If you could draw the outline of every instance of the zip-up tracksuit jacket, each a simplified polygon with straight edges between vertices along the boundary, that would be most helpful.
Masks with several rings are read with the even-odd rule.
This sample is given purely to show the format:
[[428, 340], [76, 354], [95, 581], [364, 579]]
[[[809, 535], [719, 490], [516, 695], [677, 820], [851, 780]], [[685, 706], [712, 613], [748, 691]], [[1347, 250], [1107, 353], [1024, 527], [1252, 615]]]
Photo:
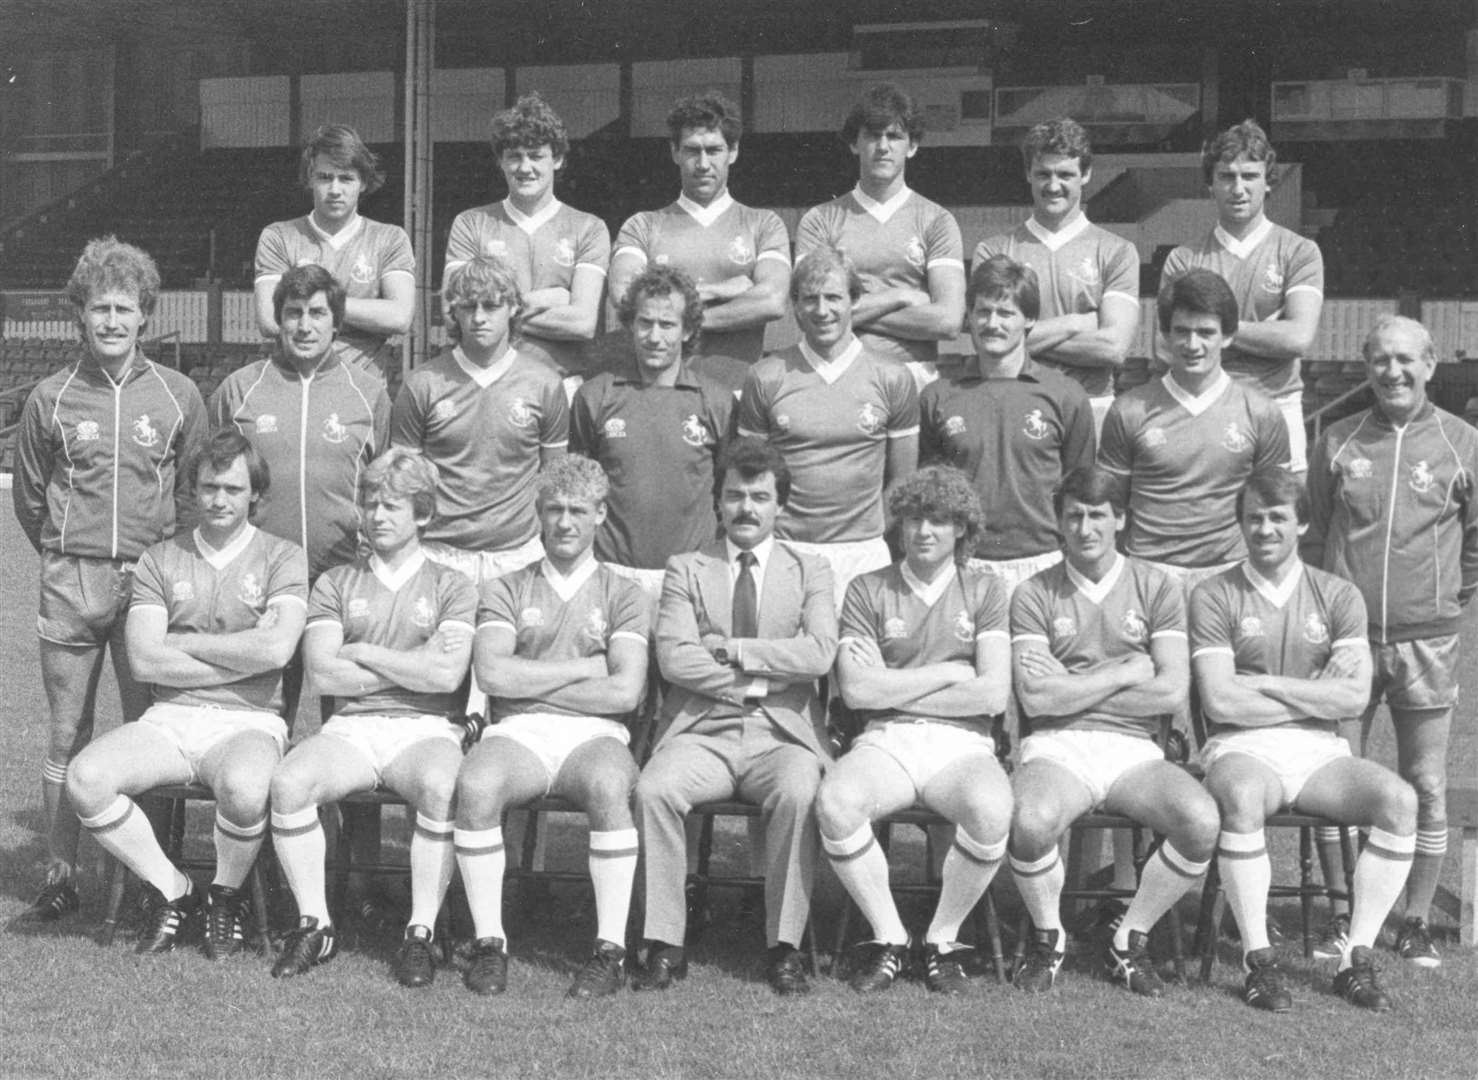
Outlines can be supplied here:
[[197, 387], [187, 376], [150, 361], [136, 350], [120, 382], [116, 382], [87, 355], [42, 380], [27, 398], [15, 444], [14, 509], [23, 530], [36, 549], [63, 555], [133, 562], [151, 545], [174, 534], [177, 522], [189, 521], [189, 479], [181, 465], [207, 432], [206, 412]]
[[1307, 481], [1312, 506], [1311, 523], [1302, 545], [1303, 558], [1355, 583], [1366, 599], [1372, 644], [1384, 644], [1453, 634], [1459, 631], [1462, 608], [1478, 586], [1478, 432], [1467, 423], [1427, 402], [1407, 424], [1395, 427], [1378, 409], [1369, 409], [1326, 428], [1311, 453]]
[[310, 580], [331, 566], [354, 560], [359, 529], [356, 502], [358, 478], [363, 468], [388, 445], [389, 402], [384, 384], [377, 374], [339, 359], [333, 352], [309, 378], [303, 378], [293, 363], [279, 355], [254, 362], [228, 375], [212, 396], [208, 409], [213, 425], [232, 424], [252, 441], [271, 469], [271, 487], [257, 508], [255, 522], [267, 532], [302, 546], [308, 553]]

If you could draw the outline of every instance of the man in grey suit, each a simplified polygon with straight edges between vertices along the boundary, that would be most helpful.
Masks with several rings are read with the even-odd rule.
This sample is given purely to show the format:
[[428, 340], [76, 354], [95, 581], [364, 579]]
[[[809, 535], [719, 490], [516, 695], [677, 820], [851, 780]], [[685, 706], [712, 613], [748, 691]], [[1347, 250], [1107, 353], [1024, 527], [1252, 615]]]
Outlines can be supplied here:
[[726, 539], [668, 560], [658, 615], [657, 657], [668, 686], [656, 747], [635, 788], [636, 816], [645, 852], [647, 958], [632, 985], [637, 989], [664, 989], [686, 974], [685, 817], [695, 804], [736, 797], [762, 806], [766, 847], [767, 979], [777, 994], [794, 995], [809, 990], [798, 950], [808, 917], [817, 844], [813, 801], [829, 751], [816, 681], [831, 668], [838, 644], [832, 573], [823, 559], [795, 552], [773, 539], [774, 522], [789, 495], [790, 475], [781, 454], [761, 439], [744, 438], [733, 441], [721, 465], [719, 501]]

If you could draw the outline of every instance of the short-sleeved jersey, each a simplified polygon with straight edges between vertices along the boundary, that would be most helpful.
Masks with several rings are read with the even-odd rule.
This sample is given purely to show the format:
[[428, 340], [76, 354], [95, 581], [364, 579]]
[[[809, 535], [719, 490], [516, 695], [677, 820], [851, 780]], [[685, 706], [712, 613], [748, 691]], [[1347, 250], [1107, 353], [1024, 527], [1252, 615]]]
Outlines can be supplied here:
[[645, 385], [633, 367], [604, 373], [586, 381], [576, 393], [571, 409], [570, 450], [595, 459], [605, 471], [610, 483], [606, 518], [595, 535], [596, 558], [630, 568], [662, 569], [671, 555], [698, 549], [717, 537], [715, 506], [716, 464], [729, 433], [734, 401], [731, 391], [705, 371], [701, 359], [682, 360], [674, 387]]
[[177, 520], [188, 520], [190, 479], [180, 466], [206, 434], [205, 408], [195, 384], [180, 373], [157, 364], [136, 353], [118, 384], [89, 358], [80, 359], [40, 381], [27, 398], [15, 440], [14, 507], [18, 521], [34, 547], [61, 555], [133, 561], [150, 545], [174, 532]]
[[543, 450], [564, 450], [569, 438], [568, 400], [559, 377], [545, 365], [524, 359], [521, 352], [512, 350], [486, 369], [470, 363], [459, 348], [451, 348], [410, 373], [396, 399], [391, 422], [391, 443], [421, 450], [438, 468], [437, 513], [423, 537], [473, 551], [502, 551], [525, 543], [538, 534], [534, 484]]
[[[234, 541], [221, 550], [211, 548], [196, 530], [156, 544], [146, 551], [136, 566], [129, 610], [156, 606], [167, 611], [169, 634], [229, 634], [253, 629], [272, 604], [307, 604], [307, 565], [305, 553], [295, 544], [248, 525]], [[282, 669], [274, 669], [218, 685], [182, 689], [158, 683], [152, 687], [155, 702], [277, 712], [283, 709]]]
[[842, 355], [827, 363], [803, 342], [764, 359], [749, 372], [739, 403], [738, 430], [741, 435], [765, 438], [782, 453], [791, 472], [791, 493], [777, 520], [775, 533], [778, 538], [809, 543], [855, 542], [881, 536], [885, 527], [883, 497], [888, 441], [917, 437], [919, 425], [918, 393], [913, 377], [900, 365], [873, 357], [858, 340]]
[[[256, 251], [254, 282], [274, 281], [295, 266], [315, 264], [324, 267], [345, 290], [350, 299], [380, 299], [382, 279], [391, 274], [415, 275], [415, 260], [407, 233], [400, 227], [361, 217], [332, 237], [316, 226], [310, 215], [269, 225], [261, 233]], [[388, 337], [344, 325], [336, 339], [336, 352], [349, 362], [384, 373], [389, 358]]]
[[[1321, 673], [1335, 650], [1349, 645], [1367, 649], [1365, 604], [1358, 589], [1349, 582], [1300, 562], [1288, 579], [1278, 586], [1263, 578], [1247, 564], [1232, 567], [1197, 586], [1189, 599], [1191, 658], [1217, 652], [1234, 656], [1236, 674], [1314, 679]], [[1292, 726], [1335, 731], [1339, 722], [1309, 717]], [[1213, 725], [1212, 734], [1238, 729], [1233, 725]]]
[[[498, 628], [515, 634], [515, 656], [537, 660], [566, 660], [606, 655], [613, 639], [624, 638], [646, 645], [649, 635], [649, 603], [639, 586], [592, 559], [565, 578], [559, 576], [545, 559], [537, 563], [483, 584], [477, 617], [479, 635]], [[535, 698], [492, 698], [493, 720], [530, 712], [570, 716], [587, 715]]]
[[951, 464], [969, 476], [983, 506], [983, 529], [975, 554], [988, 560], [1007, 560], [1039, 555], [1058, 549], [1062, 542], [1049, 496], [1063, 475], [1080, 465], [1091, 464], [1094, 456], [1094, 426], [1090, 402], [1078, 383], [1029, 359], [1015, 378], [981, 379], [977, 363], [968, 361], [964, 370], [948, 374], [923, 389], [920, 411], [920, 462]]
[[[963, 242], [958, 224], [947, 210], [906, 187], [886, 204], [880, 204], [856, 190], [807, 211], [797, 229], [796, 258], [819, 246], [839, 248], [851, 258], [868, 292], [901, 286], [928, 292], [928, 272], [938, 268], [953, 268], [963, 275]], [[936, 341], [908, 340], [858, 329], [858, 336], [868, 350], [881, 359], [899, 362], [935, 362], [939, 353]]]
[[1189, 568], [1211, 566], [1245, 557], [1245, 545], [1235, 516], [1235, 496], [1253, 472], [1290, 464], [1288, 429], [1276, 405], [1259, 391], [1222, 375], [1198, 397], [1188, 394], [1169, 374], [1118, 396], [1104, 421], [1098, 462], [1128, 485], [1129, 520], [1125, 545], [1127, 554]]
[[[1085, 215], [1079, 215], [1075, 222], [1054, 234], [1030, 218], [1011, 232], [987, 238], [978, 245], [973, 256], [973, 266], [994, 255], [1004, 255], [1032, 269], [1037, 275], [1040, 291], [1040, 320], [1078, 314], [1096, 314], [1107, 303], [1129, 304], [1137, 314], [1139, 301], [1139, 256], [1132, 242], [1088, 221]], [[1056, 368], [1080, 383], [1090, 396], [1103, 397], [1114, 394], [1113, 368], [1057, 365], [1048, 358], [1039, 358], [1042, 364]]]
[[[418, 551], [397, 571], [391, 571], [375, 556], [334, 567], [321, 576], [313, 587], [308, 608], [308, 633], [319, 623], [334, 622], [341, 626], [344, 643], [369, 643], [404, 653], [420, 648], [442, 628], [473, 631], [477, 605], [476, 586], [460, 572], [430, 560]], [[456, 692], [436, 693], [392, 687], [356, 697], [338, 697], [336, 715], [451, 715], [458, 703]]]
[[306, 549], [311, 577], [355, 557], [358, 531], [357, 489], [360, 472], [387, 444], [389, 403], [384, 384], [377, 374], [331, 355], [308, 379], [280, 357], [261, 359], [230, 374], [213, 393], [208, 410], [215, 426], [230, 424], [250, 439], [270, 467], [272, 483], [257, 505], [257, 525]]
[[[1016, 589], [1011, 606], [1012, 644], [1040, 643], [1072, 674], [1137, 653], [1148, 655], [1156, 638], [1187, 638], [1183, 588], [1165, 573], [1136, 559], [1120, 557], [1101, 581], [1092, 582], [1065, 561], [1036, 574]], [[1031, 730], [1077, 729], [1110, 731], [1153, 739], [1159, 734], [1160, 718], [1117, 714], [1105, 708], [1094, 708], [1069, 716], [1031, 716]]]
[[[1266, 220], [1263, 225], [1239, 242], [1218, 225], [1197, 243], [1175, 248], [1167, 258], [1162, 271], [1161, 288], [1190, 269], [1207, 269], [1216, 272], [1227, 282], [1238, 301], [1241, 322], [1264, 322], [1278, 317], [1289, 294], [1305, 289], [1323, 297], [1324, 287], [1323, 258], [1315, 242]], [[1271, 397], [1295, 392], [1301, 388], [1300, 359], [1276, 361], [1245, 354], [1234, 343], [1225, 349], [1222, 366], [1234, 377], [1249, 382]]]
[[[857, 576], [849, 583], [839, 619], [839, 641], [851, 638], [876, 642], [888, 668], [910, 668], [955, 660], [974, 666], [977, 642], [992, 636], [1006, 641], [1009, 631], [1008, 605], [1005, 587], [995, 576], [962, 566], [940, 583], [926, 584], [907, 571], [906, 564], [899, 563]], [[990, 717], [938, 717], [904, 706], [881, 709], [858, 709], [859, 717], [868, 722], [923, 718], [944, 724], [989, 731]]]
[[[725, 196], [702, 209], [682, 199], [659, 210], [638, 212], [624, 223], [615, 242], [613, 256], [638, 255], [644, 262], [673, 266], [685, 271], [698, 284], [715, 284], [741, 275], [753, 279], [757, 263], [772, 259], [788, 267], [790, 262], [790, 239], [783, 221], [772, 210], [747, 207]], [[738, 330], [702, 332], [701, 351], [706, 358], [753, 364], [763, 353], [764, 329], [761, 325]]]
[[[576, 270], [586, 268], [606, 276], [611, 250], [608, 232], [603, 220], [555, 200], [535, 216], [524, 215], [506, 200], [461, 212], [454, 221], [447, 242], [444, 281], [458, 268], [478, 256], [496, 256], [515, 272], [521, 292], [556, 287], [570, 290]], [[524, 330], [517, 343], [521, 355], [546, 365], [562, 377], [587, 371], [587, 342], [559, 340], [540, 336], [536, 331]]]

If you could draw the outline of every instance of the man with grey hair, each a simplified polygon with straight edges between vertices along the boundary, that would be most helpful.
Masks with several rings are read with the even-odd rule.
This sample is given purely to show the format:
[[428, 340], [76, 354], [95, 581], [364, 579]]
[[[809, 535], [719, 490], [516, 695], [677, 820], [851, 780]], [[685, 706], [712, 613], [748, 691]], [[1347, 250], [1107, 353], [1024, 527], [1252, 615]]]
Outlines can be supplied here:
[[1364, 344], [1364, 358], [1375, 406], [1326, 428], [1311, 453], [1307, 482], [1314, 513], [1301, 548], [1306, 561], [1354, 582], [1365, 598], [1374, 663], [1372, 698], [1362, 719], [1362, 742], [1367, 741], [1375, 708], [1383, 697], [1390, 709], [1396, 740], [1399, 773], [1416, 788], [1419, 803], [1415, 859], [1407, 886], [1404, 923], [1395, 944], [1399, 955], [1416, 966], [1435, 967], [1441, 963], [1425, 922], [1434, 896], [1447, 839], [1445, 794], [1448, 739], [1458, 688], [1459, 633], [1465, 607], [1478, 587], [1478, 431], [1431, 403], [1425, 389], [1437, 365], [1430, 333], [1414, 319], [1388, 315], [1378, 320]]

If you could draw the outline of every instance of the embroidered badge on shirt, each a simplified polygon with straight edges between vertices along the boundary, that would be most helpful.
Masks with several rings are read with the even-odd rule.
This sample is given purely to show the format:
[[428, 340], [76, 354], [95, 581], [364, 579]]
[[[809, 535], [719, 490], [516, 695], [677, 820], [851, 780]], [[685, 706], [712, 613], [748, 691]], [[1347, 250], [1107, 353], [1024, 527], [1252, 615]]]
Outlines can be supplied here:
[[350, 272], [351, 280], [358, 284], [369, 284], [375, 280], [374, 268], [365, 255], [360, 255], [355, 261]]
[[1303, 639], [1311, 644], [1320, 644], [1329, 641], [1329, 633], [1327, 625], [1316, 612], [1310, 612], [1305, 621], [1302, 631]]
[[142, 414], [132, 423], [132, 440], [137, 444], [146, 448], [152, 448], [160, 442], [162, 437], [158, 431], [153, 425], [148, 414]]
[[737, 235], [727, 246], [726, 253], [729, 260], [737, 265], [747, 265], [753, 262], [755, 258], [754, 248], [747, 237]]
[[1260, 618], [1254, 615], [1242, 617], [1238, 625], [1238, 636], [1242, 638], [1259, 638], [1264, 636], [1264, 630]]
[[538, 628], [544, 626], [544, 618], [542, 610], [538, 607], [532, 606], [523, 609], [519, 617], [519, 629], [526, 629]]
[[450, 399], [442, 399], [433, 406], [431, 414], [431, 419], [436, 422], [445, 422], [453, 418], [456, 414], [456, 404]]
[[1269, 265], [1266, 270], [1262, 286], [1264, 290], [1270, 293], [1281, 293], [1284, 285], [1284, 276], [1278, 267]]
[[910, 239], [905, 248], [905, 256], [910, 265], [920, 269], [924, 269], [926, 262], [926, 253], [924, 245], [920, 239], [916, 236]]
[[1060, 616], [1053, 619], [1052, 628], [1054, 638], [1061, 639], [1073, 637], [1077, 632], [1075, 620], [1069, 616]]
[[1033, 409], [1027, 414], [1023, 429], [1025, 436], [1035, 441], [1045, 438], [1050, 432], [1049, 426], [1043, 417], [1041, 409]]
[[171, 591], [173, 599], [180, 602], [190, 602], [196, 599], [192, 581], [186, 580], [179, 580], [171, 583]]
[[566, 268], [572, 267], [575, 263], [576, 255], [574, 244], [568, 237], [562, 237], [555, 245], [554, 260], [557, 265]]
[[430, 628], [433, 624], [435, 612], [430, 599], [423, 595], [417, 598], [413, 606], [412, 617], [413, 623], [417, 626], [424, 629]]
[[682, 426], [682, 438], [685, 443], [696, 448], [701, 448], [710, 442], [709, 434], [697, 414], [689, 414], [684, 420]]
[[242, 576], [238, 596], [241, 602], [251, 607], [258, 607], [263, 600], [264, 590], [260, 580], [255, 574], [247, 573]]
[[76, 440], [81, 441], [97, 441], [100, 437], [100, 425], [94, 420], [83, 420], [76, 425]]
[[944, 428], [946, 436], [957, 437], [963, 435], [967, 429], [966, 422], [962, 416], [950, 416], [945, 422]]
[[273, 414], [263, 414], [258, 416], [255, 422], [255, 431], [257, 435], [274, 434], [278, 432], [278, 422], [277, 417]]
[[367, 599], [360, 597], [350, 598], [347, 615], [349, 619], [358, 619], [367, 617], [370, 613], [370, 604]]
[[882, 427], [885, 419], [881, 411], [873, 403], [864, 403], [858, 413], [857, 427], [862, 433], [870, 435], [876, 434]]
[[1148, 635], [1148, 629], [1146, 621], [1138, 612], [1131, 608], [1125, 614], [1122, 620], [1121, 627], [1122, 634], [1126, 640], [1137, 643], [1141, 643], [1145, 641]]
[[1412, 466], [1409, 484], [1412, 490], [1419, 494], [1424, 494], [1430, 490], [1436, 482], [1436, 478], [1425, 460], [1420, 460]]
[[1068, 276], [1072, 279], [1090, 288], [1096, 288], [1101, 283], [1101, 276], [1098, 266], [1092, 257], [1085, 255], [1081, 261], [1076, 267], [1069, 269]]
[[895, 640], [908, 636], [908, 628], [905, 620], [899, 617], [885, 619], [883, 631], [883, 640]]
[[974, 636], [974, 624], [966, 610], [961, 609], [955, 614], [953, 622], [953, 632], [956, 639], [962, 642], [970, 642]]
[[1242, 453], [1250, 447], [1250, 439], [1244, 434], [1235, 421], [1228, 423], [1223, 435], [1222, 444], [1225, 449], [1233, 453]]
[[536, 420], [536, 413], [522, 397], [515, 397], [510, 404], [508, 410], [509, 420], [516, 426], [521, 428], [531, 426]]
[[340, 422], [337, 412], [333, 412], [324, 420], [322, 427], [322, 436], [326, 441], [336, 444], [341, 443], [348, 437], [348, 429]]
[[777, 430], [783, 434], [788, 434], [791, 428], [792, 421], [788, 414], [778, 413], [774, 417], [774, 424]]
[[1165, 432], [1161, 429], [1157, 427], [1152, 427], [1145, 430], [1142, 437], [1146, 449], [1155, 449], [1165, 446], [1167, 442], [1167, 438]]
[[1351, 458], [1347, 465], [1346, 472], [1351, 479], [1360, 480], [1370, 479], [1373, 475], [1373, 462], [1366, 458]]
[[504, 240], [495, 238], [487, 240], [483, 246], [483, 251], [485, 255], [500, 258], [505, 258], [508, 254], [508, 246]]
[[603, 429], [604, 436], [608, 439], [623, 439], [627, 437], [626, 421], [621, 418], [612, 418], [605, 421]]
[[591, 608], [588, 612], [581, 634], [589, 641], [600, 646], [604, 646], [607, 636], [608, 624], [604, 612], [597, 608]]

